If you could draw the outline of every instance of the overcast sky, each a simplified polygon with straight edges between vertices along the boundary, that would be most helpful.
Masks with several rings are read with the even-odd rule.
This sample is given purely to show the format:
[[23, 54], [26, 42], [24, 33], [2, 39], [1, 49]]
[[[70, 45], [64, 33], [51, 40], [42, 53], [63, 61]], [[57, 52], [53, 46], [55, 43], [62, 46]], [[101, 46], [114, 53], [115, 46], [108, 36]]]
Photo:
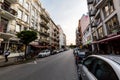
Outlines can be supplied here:
[[45, 8], [50, 15], [50, 16], [57, 25], [59, 25], [57, 24], [61, 25], [62, 28], [65, 34], [66, 34], [67, 42], [68, 45], [72, 43], [73, 44], [75, 44], [75, 37], [76, 39], [75, 35], [75, 31], [78, 25], [78, 21], [81, 17], [83, 14], [87, 14], [88, 11], [87, 6], [87, 1], [85, 0], [40, 0], [40, 1], [42, 4], [43, 8]]

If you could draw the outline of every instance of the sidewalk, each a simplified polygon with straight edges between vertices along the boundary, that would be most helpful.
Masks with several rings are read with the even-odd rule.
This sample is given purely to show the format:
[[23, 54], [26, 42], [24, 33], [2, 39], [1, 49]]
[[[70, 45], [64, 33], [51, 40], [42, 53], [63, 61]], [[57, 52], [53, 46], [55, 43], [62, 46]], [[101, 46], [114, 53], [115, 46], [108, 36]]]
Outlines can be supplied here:
[[3, 67], [15, 64], [16, 62], [16, 57], [20, 55], [23, 55], [23, 53], [11, 53], [8, 57], [8, 62], [5, 62], [5, 59], [3, 55], [0, 55], [0, 67]]
[[8, 59], [8, 63], [7, 61], [6, 63], [4, 58], [2, 59], [0, 59], [0, 67], [4, 67], [15, 64], [15, 61], [16, 57], [11, 57], [9, 58]]

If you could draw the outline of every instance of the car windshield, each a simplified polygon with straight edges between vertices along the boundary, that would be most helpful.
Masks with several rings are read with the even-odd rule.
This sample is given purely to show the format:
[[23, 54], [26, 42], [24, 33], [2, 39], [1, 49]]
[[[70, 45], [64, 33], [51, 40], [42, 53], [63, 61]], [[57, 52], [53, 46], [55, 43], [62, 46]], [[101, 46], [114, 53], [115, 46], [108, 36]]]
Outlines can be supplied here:
[[85, 52], [78, 52], [78, 55], [85, 55]]

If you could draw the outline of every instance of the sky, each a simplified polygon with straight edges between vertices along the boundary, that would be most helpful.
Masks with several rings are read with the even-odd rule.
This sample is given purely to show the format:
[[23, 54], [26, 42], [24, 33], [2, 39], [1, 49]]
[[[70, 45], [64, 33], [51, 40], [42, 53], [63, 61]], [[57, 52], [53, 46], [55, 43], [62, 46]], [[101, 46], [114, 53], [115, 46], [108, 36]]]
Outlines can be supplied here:
[[78, 21], [82, 16], [83, 14], [87, 14], [88, 10], [87, 7], [88, 9], [87, 5], [87, 1], [85, 0], [40, 0], [41, 4], [42, 2], [42, 7], [46, 9], [46, 10], [50, 15], [50, 16], [55, 23], [57, 25], [61, 25], [61, 26], [63, 30], [66, 35], [67, 45], [74, 44], [75, 44], [76, 35], [75, 32], [78, 26]]

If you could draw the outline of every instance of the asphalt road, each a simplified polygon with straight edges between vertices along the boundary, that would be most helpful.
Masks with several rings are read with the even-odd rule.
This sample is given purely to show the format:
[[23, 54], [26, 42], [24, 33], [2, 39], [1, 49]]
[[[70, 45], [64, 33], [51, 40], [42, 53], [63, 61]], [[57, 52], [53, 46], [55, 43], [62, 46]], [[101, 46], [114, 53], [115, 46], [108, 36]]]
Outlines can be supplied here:
[[72, 52], [72, 50], [68, 50], [70, 51], [67, 51], [54, 55], [44, 58], [36, 60], [36, 63], [35, 61], [33, 62], [28, 63], [19, 65], [11, 66], [5, 68], [1, 68], [0, 71], [0, 80], [78, 80], [78, 78], [75, 64], [74, 59]]

